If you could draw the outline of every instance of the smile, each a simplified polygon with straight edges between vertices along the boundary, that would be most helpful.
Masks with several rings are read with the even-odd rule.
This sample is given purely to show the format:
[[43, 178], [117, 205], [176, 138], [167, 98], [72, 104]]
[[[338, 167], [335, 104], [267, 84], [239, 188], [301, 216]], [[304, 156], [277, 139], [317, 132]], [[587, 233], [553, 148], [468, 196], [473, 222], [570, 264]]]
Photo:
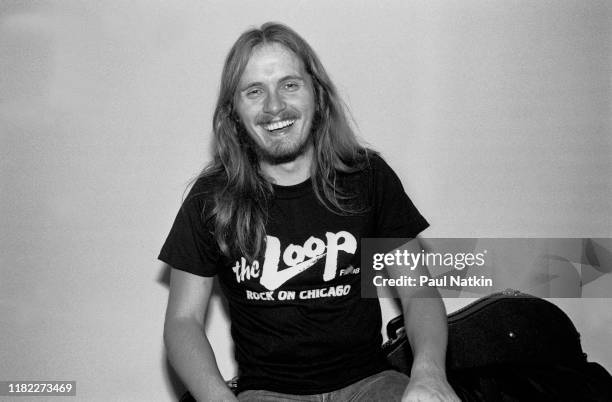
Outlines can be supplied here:
[[281, 130], [294, 124], [296, 120], [292, 119], [293, 120], [282, 120], [280, 121], [267, 124], [262, 124], [262, 127], [266, 130], [272, 132], [276, 131]]

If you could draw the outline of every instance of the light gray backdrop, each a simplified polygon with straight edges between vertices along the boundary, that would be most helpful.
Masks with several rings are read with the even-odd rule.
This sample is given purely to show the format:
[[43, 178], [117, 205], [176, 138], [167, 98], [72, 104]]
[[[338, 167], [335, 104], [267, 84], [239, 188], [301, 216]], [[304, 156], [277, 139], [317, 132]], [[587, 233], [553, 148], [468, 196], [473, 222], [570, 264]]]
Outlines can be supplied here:
[[[212, 113], [223, 59], [232, 42], [245, 28], [271, 20], [286, 22], [304, 36], [318, 52], [351, 109], [362, 138], [381, 152], [401, 177], [410, 196], [433, 225], [425, 234], [434, 237], [612, 237], [611, 43], [611, 5], [604, 1], [277, 1], [14, 1], [0, 0], [0, 166], [2, 171], [0, 238], [0, 380], [77, 380], [78, 400], [169, 400], [175, 396], [165, 360], [161, 336], [167, 293], [163, 280], [165, 267], [155, 259], [179, 205], [186, 182], [206, 163]], [[589, 357], [612, 369], [612, 299], [556, 300], [575, 321]], [[213, 299], [208, 328], [223, 375], [230, 377], [235, 372], [224, 314], [218, 298]], [[451, 311], [463, 301], [446, 300]], [[385, 307], [386, 317], [394, 314], [390, 306]]]

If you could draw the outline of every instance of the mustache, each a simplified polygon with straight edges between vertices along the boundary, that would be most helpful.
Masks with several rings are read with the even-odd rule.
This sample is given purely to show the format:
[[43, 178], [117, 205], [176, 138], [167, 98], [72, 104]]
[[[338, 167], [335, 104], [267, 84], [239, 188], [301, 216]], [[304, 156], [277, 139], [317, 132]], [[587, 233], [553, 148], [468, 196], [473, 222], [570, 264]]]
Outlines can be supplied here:
[[299, 113], [292, 111], [286, 111], [276, 115], [271, 115], [265, 114], [261, 116], [256, 119], [256, 124], [262, 125], [263, 124], [268, 124], [274, 121], [291, 120], [296, 120], [300, 117]]

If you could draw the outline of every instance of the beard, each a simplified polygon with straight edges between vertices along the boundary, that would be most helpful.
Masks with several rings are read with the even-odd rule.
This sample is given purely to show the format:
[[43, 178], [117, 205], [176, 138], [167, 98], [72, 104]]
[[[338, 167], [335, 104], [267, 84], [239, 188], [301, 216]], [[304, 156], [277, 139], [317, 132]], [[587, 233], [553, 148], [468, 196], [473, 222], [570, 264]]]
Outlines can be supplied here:
[[242, 126], [241, 128], [242, 135], [246, 140], [248, 148], [252, 150], [260, 161], [264, 161], [271, 165], [277, 165], [292, 162], [305, 153], [312, 144], [312, 135], [310, 134], [303, 138], [278, 139], [267, 145], [262, 144], [252, 138]]
[[311, 144], [311, 135], [299, 141], [295, 141], [290, 144], [279, 143], [281, 144], [273, 144], [268, 147], [264, 147], [256, 143], [255, 151], [260, 160], [262, 160], [272, 165], [276, 165], [291, 162], [295, 160], [300, 156], [303, 155]]

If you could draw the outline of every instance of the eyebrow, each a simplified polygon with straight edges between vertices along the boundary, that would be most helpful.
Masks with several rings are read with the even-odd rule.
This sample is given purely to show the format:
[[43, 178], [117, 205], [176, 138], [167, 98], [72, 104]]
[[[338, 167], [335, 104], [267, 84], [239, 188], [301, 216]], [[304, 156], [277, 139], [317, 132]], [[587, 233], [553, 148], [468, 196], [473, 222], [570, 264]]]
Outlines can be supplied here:
[[[299, 75], [288, 75], [283, 77], [277, 82], [283, 82], [289, 80], [298, 80], [304, 82], [305, 78]], [[261, 82], [250, 82], [240, 88], [240, 91], [243, 91], [254, 86], [259, 86], [264, 84]]]

